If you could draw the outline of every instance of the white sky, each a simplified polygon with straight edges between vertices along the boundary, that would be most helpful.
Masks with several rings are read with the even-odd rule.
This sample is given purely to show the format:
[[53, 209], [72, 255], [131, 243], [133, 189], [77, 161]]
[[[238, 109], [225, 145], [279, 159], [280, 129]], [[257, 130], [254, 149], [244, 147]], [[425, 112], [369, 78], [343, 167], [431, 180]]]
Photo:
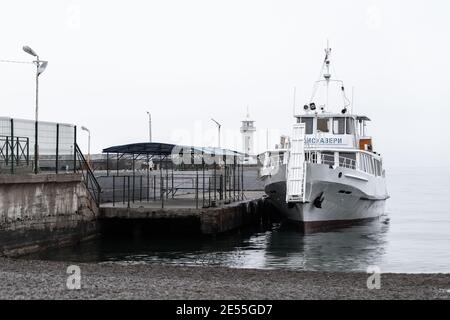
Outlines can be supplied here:
[[[319, 73], [327, 38], [333, 49], [333, 62], [340, 78], [344, 79], [349, 97], [354, 86], [357, 112], [366, 114], [373, 120], [371, 130], [376, 150], [384, 154], [386, 165], [450, 165], [449, 125], [450, 28], [450, 3], [444, 0], [412, 1], [348, 1], [244, 1], [193, 1], [44, 1], [7, 1], [0, 11], [0, 59], [32, 60], [21, 48], [28, 44], [50, 64], [41, 78], [40, 119], [84, 125], [92, 130], [92, 152], [99, 152], [107, 146], [148, 140], [147, 109], [153, 114], [153, 141], [205, 145], [217, 144], [216, 130], [210, 118], [218, 119], [223, 125], [222, 145], [237, 150], [241, 144], [239, 126], [246, 113], [247, 104], [258, 129], [258, 152], [264, 149], [266, 128], [271, 130], [271, 146], [280, 134], [289, 134], [292, 123], [292, 87], [297, 86], [297, 104], [300, 108], [309, 98], [312, 86]], [[34, 70], [32, 65], [8, 64], [0, 63], [0, 116], [34, 119]], [[87, 137], [80, 131], [79, 138], [85, 151]]]

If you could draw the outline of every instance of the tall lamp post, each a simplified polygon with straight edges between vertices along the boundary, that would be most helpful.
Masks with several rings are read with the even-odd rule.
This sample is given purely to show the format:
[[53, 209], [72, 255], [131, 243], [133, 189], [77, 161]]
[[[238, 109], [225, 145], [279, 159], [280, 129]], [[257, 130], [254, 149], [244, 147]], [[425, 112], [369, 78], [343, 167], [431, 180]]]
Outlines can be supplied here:
[[220, 138], [221, 124], [215, 120], [211, 118], [212, 121], [217, 125], [218, 129], [218, 146], [220, 149], [221, 145], [220, 142]]
[[91, 138], [91, 134], [89, 129], [83, 126], [80, 128], [88, 133], [88, 164], [90, 168], [91, 166], [91, 161], [90, 146]]
[[47, 66], [48, 62], [40, 60], [38, 54], [32, 49], [28, 46], [23, 46], [23, 50], [27, 53], [37, 58], [33, 62], [36, 66], [36, 91], [35, 114], [35, 156], [34, 154], [35, 171], [36, 175], [39, 171], [39, 158], [38, 135], [38, 110], [39, 103], [38, 105], [39, 85], [39, 75], [43, 73]]
[[148, 111], [146, 111], [148, 115], [149, 129], [149, 142], [152, 142], [152, 135], [151, 120], [151, 113]]

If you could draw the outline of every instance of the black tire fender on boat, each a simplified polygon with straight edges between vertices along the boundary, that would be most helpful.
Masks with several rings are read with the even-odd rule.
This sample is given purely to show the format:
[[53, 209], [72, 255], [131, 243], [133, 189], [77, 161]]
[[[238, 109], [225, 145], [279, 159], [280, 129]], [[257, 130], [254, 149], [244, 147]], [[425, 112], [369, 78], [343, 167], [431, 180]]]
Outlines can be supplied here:
[[322, 208], [322, 202], [324, 201], [323, 192], [317, 197], [316, 197], [314, 201], [313, 202], [314, 206], [317, 208]]

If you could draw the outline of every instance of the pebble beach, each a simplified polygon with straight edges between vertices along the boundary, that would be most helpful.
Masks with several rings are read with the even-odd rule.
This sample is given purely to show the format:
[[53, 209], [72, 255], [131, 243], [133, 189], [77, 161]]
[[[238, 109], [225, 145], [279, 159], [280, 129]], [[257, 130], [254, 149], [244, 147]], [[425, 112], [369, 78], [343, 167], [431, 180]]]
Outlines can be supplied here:
[[66, 284], [68, 275], [66, 270], [72, 263], [48, 261], [0, 258], [0, 299], [164, 299], [200, 300], [205, 299], [282, 299], [402, 299], [450, 299], [450, 274], [381, 274], [380, 289], [367, 289], [367, 281], [369, 274], [359, 273], [242, 269], [203, 266], [191, 267], [153, 264], [127, 265], [112, 263], [73, 263], [81, 269], [81, 290], [68, 290]]

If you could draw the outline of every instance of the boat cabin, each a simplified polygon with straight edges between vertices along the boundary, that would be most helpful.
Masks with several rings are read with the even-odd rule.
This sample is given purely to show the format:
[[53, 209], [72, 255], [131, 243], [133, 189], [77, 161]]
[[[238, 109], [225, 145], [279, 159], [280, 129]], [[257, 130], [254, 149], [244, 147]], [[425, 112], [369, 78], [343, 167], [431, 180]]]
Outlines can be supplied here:
[[[375, 176], [384, 176], [384, 171], [381, 157], [373, 151], [372, 144], [372, 138], [368, 135], [367, 128], [367, 122], [371, 120], [365, 116], [352, 115], [346, 114], [325, 113], [315, 114], [316, 113], [296, 116], [297, 123], [305, 123], [305, 162], [326, 165], [332, 168], [341, 167], [360, 171]], [[280, 166], [287, 163], [289, 149], [278, 149], [274, 150], [269, 150], [258, 156], [260, 162], [262, 166], [261, 175], [265, 175], [272, 174], [278, 170]]]
[[316, 148], [320, 149], [333, 148], [353, 148], [368, 151], [372, 151], [372, 140], [367, 131], [367, 122], [371, 120], [367, 116], [362, 116], [343, 114], [321, 113], [305, 114], [300, 116], [296, 116], [297, 123], [305, 123], [305, 143], [307, 148]]

